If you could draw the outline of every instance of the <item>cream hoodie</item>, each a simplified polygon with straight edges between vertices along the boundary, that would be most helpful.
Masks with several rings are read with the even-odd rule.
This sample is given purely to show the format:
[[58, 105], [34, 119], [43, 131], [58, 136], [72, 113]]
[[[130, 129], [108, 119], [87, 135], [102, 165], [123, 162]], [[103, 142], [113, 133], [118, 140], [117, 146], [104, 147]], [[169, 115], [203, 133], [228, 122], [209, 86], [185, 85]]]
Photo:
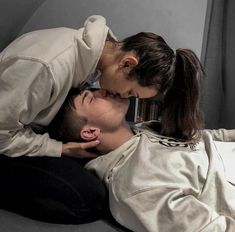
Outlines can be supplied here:
[[[109, 201], [112, 214], [119, 223], [131, 230], [137, 232], [223, 232], [227, 231], [231, 232], [235, 231], [235, 135], [235, 130], [228, 131], [224, 130], [212, 131], [205, 130], [199, 143], [195, 145], [179, 142], [173, 139], [157, 135], [146, 129], [135, 128], [136, 135], [120, 147], [106, 155], [97, 158], [89, 162], [86, 166], [86, 168], [97, 173], [99, 177], [106, 185], [109, 191]], [[223, 142], [225, 141], [234, 141], [234, 142]], [[232, 165], [227, 166], [228, 162]], [[231, 173], [234, 173], [231, 179]]]
[[58, 111], [62, 104], [71, 87], [76, 87], [87, 78], [89, 74], [93, 73], [95, 70], [105, 44], [107, 33], [109, 33], [115, 38], [112, 33], [106, 25], [106, 20], [101, 16], [91, 16], [86, 21], [83, 27], [78, 30], [67, 28], [57, 28], [34, 31], [21, 36], [9, 45], [0, 55], [0, 153], [13, 157], [24, 155], [31, 156], [53, 156], [57, 157], [61, 156], [62, 148], [62, 143], [49, 138], [48, 134], [38, 134], [38, 129], [48, 125]]

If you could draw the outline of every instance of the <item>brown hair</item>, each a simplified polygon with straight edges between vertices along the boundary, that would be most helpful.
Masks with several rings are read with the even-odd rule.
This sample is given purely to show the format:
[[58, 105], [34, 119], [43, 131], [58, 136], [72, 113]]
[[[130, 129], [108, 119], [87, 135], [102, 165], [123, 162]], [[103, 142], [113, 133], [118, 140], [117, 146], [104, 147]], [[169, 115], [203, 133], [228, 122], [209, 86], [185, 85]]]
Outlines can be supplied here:
[[175, 51], [169, 47], [163, 38], [153, 33], [142, 32], [123, 40], [121, 49], [124, 51], [134, 51], [138, 57], [139, 61], [138, 65], [133, 69], [129, 75], [128, 79], [136, 79], [141, 86], [155, 86], [159, 93], [164, 95], [162, 112], [161, 117], [161, 134], [183, 140], [190, 140], [194, 139], [199, 135], [199, 131], [203, 125], [199, 107], [200, 89], [200, 82], [203, 76], [203, 70], [199, 60], [193, 51], [186, 49], [178, 49]]
[[66, 98], [62, 106], [57, 114], [49, 126], [49, 131], [50, 137], [63, 142], [65, 143], [70, 142], [81, 142], [82, 140], [80, 136], [80, 132], [85, 124], [87, 123], [87, 119], [85, 117], [79, 116], [75, 110], [74, 100], [76, 96], [80, 93], [81, 89], [72, 88], [74, 89], [71, 89]]

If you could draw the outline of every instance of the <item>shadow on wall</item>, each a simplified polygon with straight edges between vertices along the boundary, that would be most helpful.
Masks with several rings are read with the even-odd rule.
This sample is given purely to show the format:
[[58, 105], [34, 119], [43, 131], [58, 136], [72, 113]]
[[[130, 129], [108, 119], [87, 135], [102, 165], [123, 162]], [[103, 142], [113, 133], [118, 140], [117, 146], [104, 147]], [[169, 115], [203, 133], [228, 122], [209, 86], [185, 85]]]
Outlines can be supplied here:
[[27, 22], [19, 33], [20, 34], [30, 31], [45, 28], [58, 27], [65, 26], [74, 28], [78, 28], [82, 26], [86, 18], [91, 15], [98, 14], [102, 15], [107, 19], [107, 23], [111, 28], [116, 36], [121, 39], [141, 31], [150, 31], [162, 35], [167, 41], [169, 45], [175, 48], [192, 48], [200, 58], [205, 16], [206, 12], [207, 0], [178, 0], [176, 5], [174, 0], [127, 0], [69, 0], [46, 0]]
[[144, 0], [131, 0], [127, 1], [123, 0], [100, 0], [96, 1], [92, 0], [12, 0], [0, 0], [0, 51], [14, 39], [18, 36], [26, 32], [43, 28], [66, 26], [76, 28], [81, 27], [84, 21], [89, 15], [96, 14], [100, 14], [106, 17], [108, 24], [117, 36], [120, 39], [140, 31], [151, 31], [161, 35], [166, 39], [170, 46], [177, 48], [182, 47], [192, 48], [200, 57], [205, 16], [207, 1], [203, 0], [198, 1], [192, 0], [178, 0], [175, 6], [175, 0]]
[[28, 20], [41, 5], [46, 0], [9, 0], [0, 0], [0, 7], [1, 5], [0, 12], [0, 51], [4, 49], [10, 42], [14, 40]]

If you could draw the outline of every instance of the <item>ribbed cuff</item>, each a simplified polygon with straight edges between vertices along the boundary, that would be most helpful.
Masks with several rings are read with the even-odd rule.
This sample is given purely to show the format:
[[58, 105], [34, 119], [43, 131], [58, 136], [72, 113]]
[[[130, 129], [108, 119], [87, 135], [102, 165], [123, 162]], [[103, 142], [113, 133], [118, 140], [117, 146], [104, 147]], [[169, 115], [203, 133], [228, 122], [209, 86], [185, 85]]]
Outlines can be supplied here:
[[45, 154], [46, 156], [55, 157], [61, 157], [62, 153], [62, 142], [57, 141], [52, 139], [51, 139], [49, 140], [48, 141], [48, 142], [46, 150], [46, 154]]

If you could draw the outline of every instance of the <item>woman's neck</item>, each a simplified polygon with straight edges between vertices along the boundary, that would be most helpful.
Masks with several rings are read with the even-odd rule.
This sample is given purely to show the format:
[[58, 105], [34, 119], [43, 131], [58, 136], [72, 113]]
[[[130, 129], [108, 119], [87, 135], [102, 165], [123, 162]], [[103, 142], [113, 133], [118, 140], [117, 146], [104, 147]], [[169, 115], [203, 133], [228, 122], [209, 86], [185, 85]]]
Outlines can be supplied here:
[[111, 42], [106, 40], [104, 48], [102, 52], [101, 56], [97, 65], [97, 70], [98, 68], [101, 72], [106, 66], [107, 68], [107, 65], [111, 65], [117, 62], [117, 60], [123, 52], [120, 50], [120, 46], [117, 46], [116, 43]]

